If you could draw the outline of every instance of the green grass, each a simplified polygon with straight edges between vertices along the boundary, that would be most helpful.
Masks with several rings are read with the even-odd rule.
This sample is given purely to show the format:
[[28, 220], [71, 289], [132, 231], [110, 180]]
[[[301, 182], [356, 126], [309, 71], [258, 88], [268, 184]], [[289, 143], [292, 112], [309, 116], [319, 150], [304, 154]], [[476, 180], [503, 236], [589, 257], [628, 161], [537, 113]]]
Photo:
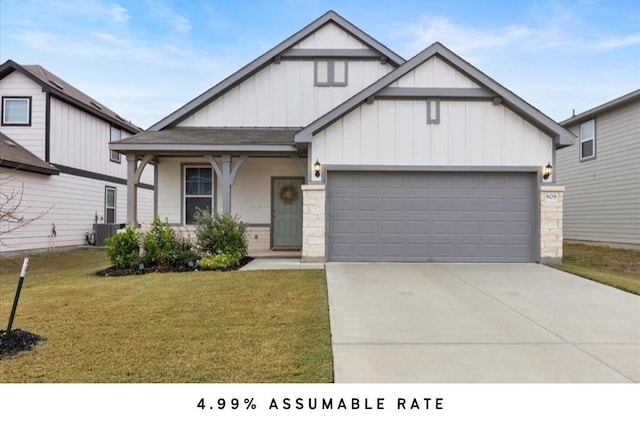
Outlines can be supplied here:
[[615, 248], [583, 244], [565, 243], [563, 248], [564, 254], [561, 269], [565, 271], [615, 287], [625, 291], [640, 295], [640, 250]]
[[[92, 273], [109, 265], [103, 250], [78, 250], [72, 252], [33, 256], [27, 274], [14, 326], [47, 338], [32, 350], [0, 361], [0, 382], [46, 382], [83, 383], [92, 382], [283, 383], [332, 382], [332, 363], [325, 275], [323, 270], [232, 272], [204, 272], [149, 274], [141, 276], [100, 278]], [[22, 260], [0, 260], [0, 329], [6, 326]]]

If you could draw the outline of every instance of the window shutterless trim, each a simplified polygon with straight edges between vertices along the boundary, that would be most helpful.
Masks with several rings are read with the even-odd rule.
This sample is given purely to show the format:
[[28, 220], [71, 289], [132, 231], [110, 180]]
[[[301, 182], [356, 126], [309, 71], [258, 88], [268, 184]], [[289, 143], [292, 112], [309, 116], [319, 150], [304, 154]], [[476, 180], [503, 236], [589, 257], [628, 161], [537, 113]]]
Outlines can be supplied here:
[[[104, 203], [105, 207], [104, 218], [104, 224], [113, 223], [117, 223], [117, 187], [105, 186], [105, 194]], [[108, 194], [111, 190], [113, 193], [113, 206], [111, 207], [108, 206]], [[113, 222], [108, 222], [108, 214], [109, 210], [113, 210]]]
[[[110, 151], [110, 161], [113, 162], [117, 163], [121, 163], [121, 154], [115, 151], [111, 150]], [[114, 155], [114, 154], [116, 154], [115, 158]]]
[[[347, 86], [348, 82], [348, 60], [344, 59], [334, 59], [324, 58], [322, 59], [316, 59], [314, 62], [314, 85], [319, 87], [336, 86]], [[336, 82], [335, 75], [335, 62], [344, 62], [344, 82]], [[327, 82], [318, 82], [318, 67], [320, 62], [327, 63]]]
[[[122, 130], [119, 128], [112, 125], [110, 128], [110, 142], [116, 142], [120, 140], [122, 135]], [[109, 158], [111, 162], [120, 163], [121, 163], [121, 157], [120, 153], [110, 150]], [[115, 138], [114, 135], [114, 131], [117, 131], [117, 135]], [[116, 157], [113, 156], [114, 152], [116, 155]]]
[[[213, 215], [215, 211], [215, 207], [216, 185], [215, 172], [210, 164], [182, 164], [181, 177], [181, 215], [182, 225], [187, 226], [194, 225], [187, 223], [187, 204], [186, 202], [187, 198], [210, 198], [210, 211]], [[187, 172], [186, 174], [187, 169], [207, 169], [211, 170], [211, 195], [186, 195]]]
[[[2, 96], [2, 122], [1, 120], [3, 126], [31, 126], [32, 120], [32, 96]], [[21, 123], [8, 122], [5, 120], [6, 108], [6, 100], [26, 100], [28, 103], [28, 113], [27, 122]]]
[[[578, 153], [580, 162], [593, 160], [596, 159], [596, 119], [595, 118], [579, 123], [579, 130]], [[592, 129], [592, 138], [583, 139], [582, 130], [582, 126], [588, 123], [591, 123]], [[582, 152], [583, 150], [583, 144], [588, 142], [591, 141], [592, 145], [592, 154], [588, 156], [583, 156]]]

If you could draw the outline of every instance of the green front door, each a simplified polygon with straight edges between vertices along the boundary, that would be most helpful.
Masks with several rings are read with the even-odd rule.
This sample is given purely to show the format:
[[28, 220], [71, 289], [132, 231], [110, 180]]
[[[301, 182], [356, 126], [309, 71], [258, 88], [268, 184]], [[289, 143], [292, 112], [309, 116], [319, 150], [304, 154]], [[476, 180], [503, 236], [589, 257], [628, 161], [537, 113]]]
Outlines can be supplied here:
[[303, 178], [272, 178], [272, 236], [273, 248], [294, 248], [299, 249], [302, 245], [302, 195], [301, 186], [303, 182]]

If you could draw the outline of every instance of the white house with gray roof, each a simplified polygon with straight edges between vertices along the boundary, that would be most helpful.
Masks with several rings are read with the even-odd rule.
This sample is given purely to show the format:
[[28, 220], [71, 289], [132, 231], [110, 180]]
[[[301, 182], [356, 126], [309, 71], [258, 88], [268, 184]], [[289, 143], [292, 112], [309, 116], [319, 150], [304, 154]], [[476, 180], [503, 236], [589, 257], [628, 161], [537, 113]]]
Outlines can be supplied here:
[[[144, 132], [111, 144], [113, 150], [127, 155], [130, 188], [146, 164], [156, 165], [156, 214], [189, 231], [196, 207], [233, 213], [249, 224], [250, 251], [298, 249], [305, 261], [439, 261], [516, 262], [557, 261], [562, 257], [562, 187], [556, 186], [553, 171], [556, 148], [576, 143], [573, 134], [437, 42], [407, 61], [334, 12], [330, 11]], [[128, 220], [137, 221], [135, 197], [128, 198]]]
[[[17, 210], [26, 219], [39, 218], [27, 226], [17, 228], [6, 221], [2, 222], [0, 253], [7, 254], [86, 244], [86, 232], [93, 229], [93, 224], [126, 223], [127, 177], [126, 163], [120, 154], [109, 149], [109, 142], [139, 133], [142, 130], [40, 65], [24, 65], [8, 60], [0, 66], [0, 176], [2, 201], [8, 209], [20, 204]], [[149, 167], [138, 181], [139, 193], [139, 222], [151, 222], [153, 213], [153, 167]], [[12, 201], [5, 199], [14, 194]]]
[[561, 124], [579, 137], [577, 144], [558, 150], [557, 157], [558, 169], [557, 180], [566, 187], [564, 210], [564, 232], [567, 239], [578, 241], [640, 246], [640, 90], [637, 90], [565, 120]]

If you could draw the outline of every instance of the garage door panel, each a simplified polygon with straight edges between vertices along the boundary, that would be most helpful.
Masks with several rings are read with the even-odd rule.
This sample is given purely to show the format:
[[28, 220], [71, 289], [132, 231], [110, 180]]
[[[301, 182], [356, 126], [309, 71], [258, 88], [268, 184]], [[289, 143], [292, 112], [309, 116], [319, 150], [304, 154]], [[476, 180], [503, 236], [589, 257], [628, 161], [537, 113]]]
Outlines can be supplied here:
[[533, 173], [456, 173], [412, 172], [329, 172], [327, 180], [328, 220], [328, 260], [435, 261], [499, 261], [526, 262], [534, 260], [533, 198], [535, 182]]

